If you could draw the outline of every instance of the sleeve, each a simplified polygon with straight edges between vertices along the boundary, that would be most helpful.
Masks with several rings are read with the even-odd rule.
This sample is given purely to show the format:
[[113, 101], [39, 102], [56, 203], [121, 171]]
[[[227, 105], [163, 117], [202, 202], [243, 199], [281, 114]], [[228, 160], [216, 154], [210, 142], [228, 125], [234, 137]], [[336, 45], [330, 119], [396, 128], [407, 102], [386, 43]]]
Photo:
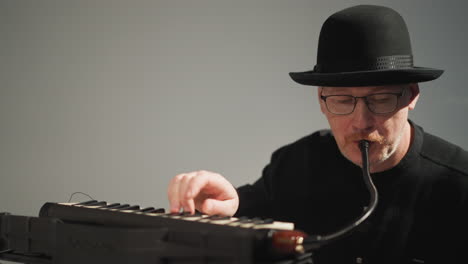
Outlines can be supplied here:
[[260, 217], [267, 217], [271, 216], [271, 212], [272, 204], [271, 197], [267, 185], [268, 180], [269, 176], [269, 171], [270, 165], [268, 165], [263, 169], [262, 177], [257, 180], [254, 184], [248, 184], [238, 187], [237, 190], [239, 197], [239, 207], [235, 215], [237, 216]]
[[310, 175], [317, 171], [316, 165], [320, 163], [320, 155], [324, 155], [324, 152], [320, 153], [316, 150], [325, 150], [319, 145], [322, 137], [319, 131], [280, 148], [273, 152], [269, 164], [262, 170], [262, 175], [256, 182], [238, 187], [237, 190], [239, 197], [239, 208], [235, 215], [240, 216], [277, 218], [282, 216], [288, 211], [292, 200], [298, 205], [303, 199], [305, 194], [309, 193], [312, 185]]
[[282, 159], [281, 157], [286, 150], [286, 146], [275, 151], [271, 156], [270, 163], [263, 168], [262, 175], [254, 184], [248, 184], [238, 187], [237, 190], [239, 197], [239, 207], [235, 215], [236, 216], [261, 217], [270, 218], [273, 214], [274, 198], [273, 200], [274, 192], [274, 178]]

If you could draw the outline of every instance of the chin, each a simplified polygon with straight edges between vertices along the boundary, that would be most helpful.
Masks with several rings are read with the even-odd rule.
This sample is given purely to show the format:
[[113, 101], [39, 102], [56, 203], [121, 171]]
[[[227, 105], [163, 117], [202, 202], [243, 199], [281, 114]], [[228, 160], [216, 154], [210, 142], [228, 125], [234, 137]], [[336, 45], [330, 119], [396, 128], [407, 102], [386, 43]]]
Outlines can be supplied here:
[[[372, 148], [372, 145], [370, 149], [369, 147], [369, 165], [374, 166], [382, 163], [386, 161], [393, 153], [394, 152], [388, 152], [390, 151], [386, 148], [382, 149], [380, 148], [378, 149]], [[348, 149], [348, 151], [342, 153], [347, 159], [356, 165], [360, 167], [362, 167], [362, 155], [360, 149], [356, 147], [357, 148], [352, 148]]]

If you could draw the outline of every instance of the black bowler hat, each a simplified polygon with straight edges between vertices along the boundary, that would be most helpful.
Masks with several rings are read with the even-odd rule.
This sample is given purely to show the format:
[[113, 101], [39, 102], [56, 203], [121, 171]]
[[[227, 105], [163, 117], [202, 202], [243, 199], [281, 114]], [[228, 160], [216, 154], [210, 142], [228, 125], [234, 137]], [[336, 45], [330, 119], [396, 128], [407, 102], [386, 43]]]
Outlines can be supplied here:
[[289, 73], [292, 79], [300, 84], [318, 86], [338, 86], [342, 87], [386, 85], [391, 84], [424, 82], [436, 79], [442, 74], [444, 70], [413, 66], [413, 59], [409, 33], [404, 20], [396, 11], [387, 7], [371, 5], [359, 5], [342, 10], [330, 16], [324, 23], [320, 33], [317, 57], [317, 63], [312, 71]]

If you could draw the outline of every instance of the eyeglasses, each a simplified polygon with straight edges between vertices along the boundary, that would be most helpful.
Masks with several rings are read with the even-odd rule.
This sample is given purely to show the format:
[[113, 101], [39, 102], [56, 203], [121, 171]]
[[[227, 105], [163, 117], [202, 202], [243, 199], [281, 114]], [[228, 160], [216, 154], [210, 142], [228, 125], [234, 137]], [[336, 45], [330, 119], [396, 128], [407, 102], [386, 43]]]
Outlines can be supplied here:
[[357, 98], [362, 98], [370, 111], [376, 114], [383, 114], [390, 113], [396, 110], [398, 103], [399, 98], [404, 94], [405, 88], [399, 93], [379, 93], [367, 95], [368, 96], [357, 97], [349, 95], [339, 95], [319, 96], [324, 101], [329, 112], [338, 115], [346, 115], [351, 114], [354, 110], [357, 103]]

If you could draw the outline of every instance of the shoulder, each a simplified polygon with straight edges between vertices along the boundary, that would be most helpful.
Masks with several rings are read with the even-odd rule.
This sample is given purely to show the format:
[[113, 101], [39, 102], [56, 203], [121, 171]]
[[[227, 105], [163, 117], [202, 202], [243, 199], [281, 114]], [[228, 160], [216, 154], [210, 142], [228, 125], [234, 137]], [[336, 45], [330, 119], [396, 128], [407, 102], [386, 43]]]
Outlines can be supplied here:
[[[438, 215], [433, 215], [434, 220], [444, 223], [445, 219], [456, 219], [461, 225], [463, 221], [468, 221], [468, 152], [462, 148], [437, 136], [424, 132], [424, 138], [423, 145], [420, 152], [420, 156], [422, 164], [420, 168], [421, 177], [424, 181], [427, 187], [424, 192], [426, 200], [427, 212], [434, 212]], [[456, 226], [461, 226], [452, 221], [451, 225]]]
[[423, 146], [420, 153], [422, 158], [439, 166], [445, 167], [445, 168], [454, 172], [468, 176], [468, 152], [462, 148], [439, 137], [426, 132], [424, 133]]
[[432, 206], [446, 209], [453, 208], [468, 208], [468, 153], [464, 149], [441, 138], [424, 132], [424, 138], [423, 145], [420, 152], [420, 156], [422, 164], [421, 171], [424, 175], [427, 183], [431, 186], [428, 190], [434, 200], [431, 201]]
[[321, 129], [323, 130], [318, 130], [313, 133], [303, 137], [285, 146], [285, 148], [294, 148], [313, 145], [322, 144], [326, 144], [335, 143], [333, 134], [330, 129]]

